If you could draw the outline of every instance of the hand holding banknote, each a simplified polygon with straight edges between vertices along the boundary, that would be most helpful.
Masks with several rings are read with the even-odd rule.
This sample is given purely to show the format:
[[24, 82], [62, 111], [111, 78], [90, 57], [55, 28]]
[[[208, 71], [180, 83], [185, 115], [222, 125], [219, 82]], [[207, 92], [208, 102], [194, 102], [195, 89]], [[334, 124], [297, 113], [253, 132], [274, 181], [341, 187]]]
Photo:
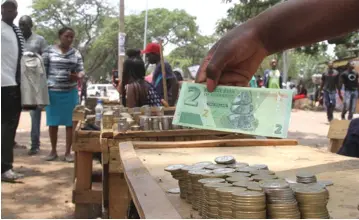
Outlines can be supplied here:
[[209, 91], [213, 91], [217, 84], [235, 86], [242, 86], [246, 87], [260, 64], [267, 55], [268, 54], [262, 45], [254, 30], [247, 25], [241, 25], [230, 31], [213, 46], [199, 68], [196, 80], [197, 83], [207, 83], [207, 87]]

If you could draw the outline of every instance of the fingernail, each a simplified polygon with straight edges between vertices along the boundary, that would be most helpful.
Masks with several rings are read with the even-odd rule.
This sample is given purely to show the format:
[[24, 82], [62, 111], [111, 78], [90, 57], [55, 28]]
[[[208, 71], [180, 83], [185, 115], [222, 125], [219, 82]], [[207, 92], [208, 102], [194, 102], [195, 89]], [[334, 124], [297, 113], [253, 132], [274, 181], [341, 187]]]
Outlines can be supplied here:
[[214, 80], [210, 79], [207, 79], [207, 88], [209, 92], [213, 92], [215, 88], [216, 85]]

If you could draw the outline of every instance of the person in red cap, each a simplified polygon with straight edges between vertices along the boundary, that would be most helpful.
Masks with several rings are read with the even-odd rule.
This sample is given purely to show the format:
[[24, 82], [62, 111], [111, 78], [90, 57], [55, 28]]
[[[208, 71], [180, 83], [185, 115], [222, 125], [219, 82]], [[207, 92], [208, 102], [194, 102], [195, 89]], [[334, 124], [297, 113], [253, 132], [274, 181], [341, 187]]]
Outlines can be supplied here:
[[[162, 79], [162, 74], [160, 54], [160, 45], [156, 43], [149, 43], [146, 47], [142, 52], [142, 54], [146, 54], [146, 58], [149, 63], [151, 64], [155, 64], [156, 65], [155, 69], [153, 73], [152, 83], [154, 86], [156, 90], [157, 94], [159, 94], [162, 100], [163, 98], [164, 100], [164, 93]], [[164, 61], [165, 67], [167, 85], [168, 103], [170, 106], [174, 106], [177, 100], [179, 87], [178, 84], [176, 77], [173, 73], [171, 65], [166, 61]]]

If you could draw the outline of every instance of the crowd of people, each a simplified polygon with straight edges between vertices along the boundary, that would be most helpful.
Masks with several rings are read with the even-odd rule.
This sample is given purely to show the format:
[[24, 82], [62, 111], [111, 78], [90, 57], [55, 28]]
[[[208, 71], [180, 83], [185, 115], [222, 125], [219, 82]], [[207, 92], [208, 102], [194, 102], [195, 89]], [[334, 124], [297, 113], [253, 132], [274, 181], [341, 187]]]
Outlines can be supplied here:
[[[14, 24], [14, 20], [17, 16], [17, 10], [18, 4], [16, 0], [4, 0], [1, 6], [2, 22], [1, 27], [2, 31], [1, 46], [1, 82], [2, 90], [1, 94], [2, 110], [1, 132], [2, 146], [1, 165], [2, 181], [13, 181], [24, 176], [13, 171], [13, 148], [16, 147], [15, 137], [22, 109], [22, 105], [21, 94], [27, 91], [21, 91], [20, 85], [21, 79], [20, 80], [21, 73], [24, 69], [32, 67], [22, 60], [24, 53], [32, 53], [42, 55], [41, 61], [46, 73], [47, 79], [46, 85], [40, 85], [36, 80], [34, 87], [47, 87], [48, 90], [49, 104], [46, 108], [46, 123], [49, 128], [49, 134], [51, 142], [51, 151], [46, 160], [51, 161], [57, 159], [58, 126], [66, 126], [66, 149], [63, 160], [69, 162], [73, 162], [73, 158], [71, 154], [72, 134], [72, 111], [78, 103], [78, 83], [84, 75], [83, 59], [79, 51], [71, 46], [75, 36], [75, 31], [69, 27], [63, 27], [58, 32], [58, 43], [53, 45], [47, 45], [46, 39], [32, 31], [33, 25], [31, 17], [27, 16], [21, 17], [19, 21], [19, 28]], [[38, 107], [30, 111], [31, 119], [31, 147], [29, 151], [29, 155], [34, 155], [38, 153], [40, 149], [40, 125], [42, 108]]]

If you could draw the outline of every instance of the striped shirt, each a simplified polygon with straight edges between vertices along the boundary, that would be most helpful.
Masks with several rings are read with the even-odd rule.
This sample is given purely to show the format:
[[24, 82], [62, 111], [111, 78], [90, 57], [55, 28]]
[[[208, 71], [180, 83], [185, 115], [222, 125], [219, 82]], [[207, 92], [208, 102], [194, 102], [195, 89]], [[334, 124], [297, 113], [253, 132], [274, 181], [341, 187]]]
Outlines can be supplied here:
[[70, 81], [70, 72], [74, 72], [78, 73], [84, 71], [83, 61], [82, 57], [80, 53], [77, 49], [71, 48], [67, 53], [63, 54], [57, 46], [54, 45], [47, 47], [42, 55], [48, 79], [48, 86], [49, 90], [56, 91], [68, 91], [72, 89], [77, 87], [77, 81]]

